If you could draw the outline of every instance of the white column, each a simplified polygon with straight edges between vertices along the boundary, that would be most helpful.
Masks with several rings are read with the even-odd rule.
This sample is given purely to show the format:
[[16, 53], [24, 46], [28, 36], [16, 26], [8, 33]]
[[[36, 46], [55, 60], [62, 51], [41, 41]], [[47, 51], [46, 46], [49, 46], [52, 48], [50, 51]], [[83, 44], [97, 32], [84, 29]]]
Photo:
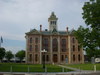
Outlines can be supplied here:
[[40, 64], [42, 64], [42, 59], [41, 55], [42, 45], [42, 35], [40, 35]]
[[69, 60], [68, 58], [69, 61], [69, 65], [71, 62], [71, 39], [69, 34], [68, 36], [68, 48], [69, 52], [68, 50], [69, 54]]
[[51, 63], [53, 63], [52, 58], [52, 54], [53, 56], [52, 51], [52, 36], [50, 36], [50, 51], [51, 59]]
[[60, 63], [60, 35], [58, 38], [58, 63]]

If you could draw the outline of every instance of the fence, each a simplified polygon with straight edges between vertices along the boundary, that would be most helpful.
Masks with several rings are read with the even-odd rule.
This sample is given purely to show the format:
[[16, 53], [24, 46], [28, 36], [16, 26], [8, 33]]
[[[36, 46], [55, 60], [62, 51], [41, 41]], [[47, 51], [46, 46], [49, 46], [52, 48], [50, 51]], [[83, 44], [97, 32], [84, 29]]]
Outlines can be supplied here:
[[55, 68], [57, 67], [47, 67], [44, 69], [41, 67], [37, 67], [23, 66], [19, 67], [21, 66], [9, 66], [5, 68], [0, 68], [0, 72], [67, 72], [72, 71], [72, 70], [64, 68], [59, 67]]

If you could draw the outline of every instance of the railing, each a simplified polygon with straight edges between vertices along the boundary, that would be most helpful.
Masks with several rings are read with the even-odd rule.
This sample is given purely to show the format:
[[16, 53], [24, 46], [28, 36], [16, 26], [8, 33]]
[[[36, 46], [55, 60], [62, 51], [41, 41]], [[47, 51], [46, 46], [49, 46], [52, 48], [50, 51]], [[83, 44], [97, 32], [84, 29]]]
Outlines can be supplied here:
[[38, 67], [24, 66], [8, 66], [5, 68], [0, 68], [0, 72], [67, 72], [72, 71], [72, 70], [64, 68], [58, 67], [60, 68], [48, 67], [47, 66], [44, 70], [42, 67]]

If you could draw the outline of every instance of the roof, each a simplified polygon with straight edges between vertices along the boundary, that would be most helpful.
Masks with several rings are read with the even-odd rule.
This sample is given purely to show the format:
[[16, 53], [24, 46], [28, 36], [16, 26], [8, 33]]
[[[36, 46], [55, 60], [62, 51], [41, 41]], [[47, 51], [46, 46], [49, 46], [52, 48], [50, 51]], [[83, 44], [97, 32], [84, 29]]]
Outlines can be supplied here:
[[33, 34], [48, 35], [69, 35], [73, 34], [74, 30], [68, 31], [70, 32], [64, 31], [58, 31], [55, 29], [52, 31], [44, 31], [40, 32], [39, 30], [33, 29], [34, 30], [30, 30], [30, 32], [27, 32], [26, 35]]

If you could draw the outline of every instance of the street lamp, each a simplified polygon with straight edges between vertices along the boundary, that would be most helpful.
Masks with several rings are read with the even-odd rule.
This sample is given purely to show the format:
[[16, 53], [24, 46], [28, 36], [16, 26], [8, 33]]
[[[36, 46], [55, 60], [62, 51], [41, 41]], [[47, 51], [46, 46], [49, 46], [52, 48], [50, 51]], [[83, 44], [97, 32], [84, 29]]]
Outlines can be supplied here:
[[41, 52], [43, 55], [42, 60], [43, 58], [43, 69], [45, 69], [45, 53], [47, 52], [44, 48]]

